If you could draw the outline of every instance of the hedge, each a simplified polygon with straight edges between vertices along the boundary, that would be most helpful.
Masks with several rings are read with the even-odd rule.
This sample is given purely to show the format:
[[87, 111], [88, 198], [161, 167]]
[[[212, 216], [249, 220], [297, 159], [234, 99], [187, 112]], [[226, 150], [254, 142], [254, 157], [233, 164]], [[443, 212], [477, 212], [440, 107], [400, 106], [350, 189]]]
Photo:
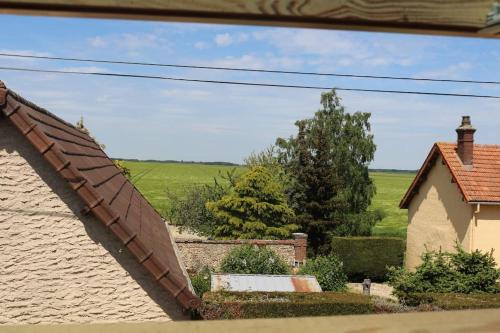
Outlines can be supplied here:
[[476, 294], [446, 293], [414, 293], [408, 295], [406, 299], [407, 304], [416, 306], [421, 305], [430, 304], [444, 310], [476, 309], [487, 308], [500, 308], [500, 294], [474, 293]]
[[203, 301], [201, 306], [198, 310], [202, 318], [208, 320], [237, 319], [292, 317], [341, 315], [376, 313], [395, 313], [417, 311], [429, 311], [450, 310], [471, 309], [500, 308], [500, 294], [419, 293], [411, 294], [411, 304], [401, 304], [378, 297], [368, 297], [361, 294], [329, 292], [318, 293], [252, 292], [208, 292], [203, 295]]
[[330, 292], [316, 293], [258, 292], [208, 292], [203, 295], [203, 303], [199, 310], [201, 317], [207, 320], [258, 318], [293, 317], [339, 315], [373, 313], [374, 309], [369, 297], [359, 294]]
[[365, 278], [369, 278], [373, 281], [383, 281], [387, 280], [387, 266], [403, 266], [405, 247], [405, 243], [404, 239], [392, 237], [332, 237], [331, 245], [332, 251], [335, 254], [343, 261], [344, 266], [344, 270], [350, 281], [360, 282]]

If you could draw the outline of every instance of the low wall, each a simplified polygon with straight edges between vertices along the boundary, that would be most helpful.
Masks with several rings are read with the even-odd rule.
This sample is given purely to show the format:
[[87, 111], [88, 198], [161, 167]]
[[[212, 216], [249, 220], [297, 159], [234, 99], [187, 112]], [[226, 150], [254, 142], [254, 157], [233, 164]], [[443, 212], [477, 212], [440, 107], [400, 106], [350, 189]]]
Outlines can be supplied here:
[[305, 262], [306, 258], [307, 235], [298, 233], [294, 235], [294, 239], [286, 240], [211, 240], [189, 239], [176, 239], [176, 243], [183, 263], [188, 271], [196, 271], [205, 266], [218, 269], [224, 257], [232, 250], [236, 247], [249, 244], [259, 246], [264, 246], [269, 248], [276, 252], [281, 258], [291, 266], [300, 266]]

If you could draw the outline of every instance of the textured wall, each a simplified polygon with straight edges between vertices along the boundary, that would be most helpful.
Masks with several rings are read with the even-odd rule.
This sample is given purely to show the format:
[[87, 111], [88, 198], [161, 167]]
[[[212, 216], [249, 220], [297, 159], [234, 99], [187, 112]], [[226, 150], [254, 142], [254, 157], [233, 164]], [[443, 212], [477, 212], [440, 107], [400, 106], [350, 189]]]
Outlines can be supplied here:
[[421, 263], [420, 255], [427, 249], [431, 250], [453, 251], [456, 240], [467, 250], [471, 250], [472, 206], [464, 202], [460, 191], [456, 183], [451, 183], [451, 174], [439, 157], [430, 171], [425, 181], [420, 185], [418, 194], [412, 200], [408, 209], [408, 217], [409, 221], [407, 233], [406, 267], [412, 269]]
[[17, 131], [4, 118], [0, 118], [0, 324], [27, 323], [57, 323], [167, 321], [174, 319], [185, 319], [175, 301], [152, 278], [106, 229], [91, 216], [80, 216], [82, 203], [76, 195]]
[[480, 205], [479, 211], [476, 216], [475, 226], [473, 232], [473, 248], [478, 249], [484, 252], [488, 252], [494, 249], [493, 255], [497, 264], [497, 267], [500, 267], [500, 206], [496, 205]]
[[176, 242], [180, 253], [181, 259], [188, 271], [196, 271], [205, 266], [218, 269], [224, 257], [233, 249], [244, 244], [259, 244], [267, 247], [273, 250], [280, 256], [290, 265], [294, 265], [295, 257], [295, 241], [291, 240], [285, 241], [281, 240], [273, 241], [219, 241], [195, 240], [177, 239]]

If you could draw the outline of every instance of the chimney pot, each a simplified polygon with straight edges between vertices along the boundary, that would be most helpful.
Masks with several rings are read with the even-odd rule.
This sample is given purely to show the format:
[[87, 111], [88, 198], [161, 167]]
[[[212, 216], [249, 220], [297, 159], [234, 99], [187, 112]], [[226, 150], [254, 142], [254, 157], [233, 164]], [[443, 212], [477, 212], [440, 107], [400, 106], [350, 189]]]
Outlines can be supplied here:
[[474, 133], [476, 130], [471, 124], [470, 116], [463, 116], [461, 125], [456, 129], [457, 135], [457, 153], [463, 164], [464, 165], [472, 165], [473, 163], [474, 136]]

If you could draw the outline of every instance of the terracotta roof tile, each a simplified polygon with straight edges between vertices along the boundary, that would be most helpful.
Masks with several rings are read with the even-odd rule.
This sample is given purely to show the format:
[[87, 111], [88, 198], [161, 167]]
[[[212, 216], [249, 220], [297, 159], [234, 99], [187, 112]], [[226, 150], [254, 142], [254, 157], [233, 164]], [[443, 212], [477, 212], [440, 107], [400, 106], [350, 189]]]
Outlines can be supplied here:
[[153, 274], [157, 281], [171, 293], [186, 309], [198, 307], [199, 299], [191, 292], [190, 283], [176, 253], [174, 244], [164, 220], [134, 186], [123, 175], [113, 162], [91, 137], [58, 117], [26, 100], [6, 88], [0, 80], [0, 110], [33, 145], [77, 193], [86, 205], [85, 211], [92, 213], [114, 233], [148, 271]]
[[400, 204], [400, 208], [407, 208], [418, 188], [431, 168], [437, 156], [441, 156], [457, 184], [466, 202], [500, 202], [500, 145], [487, 145], [475, 144], [473, 152], [473, 162], [472, 166], [464, 166], [456, 152], [457, 147], [455, 143], [449, 143], [439, 142], [434, 145], [425, 161]]

